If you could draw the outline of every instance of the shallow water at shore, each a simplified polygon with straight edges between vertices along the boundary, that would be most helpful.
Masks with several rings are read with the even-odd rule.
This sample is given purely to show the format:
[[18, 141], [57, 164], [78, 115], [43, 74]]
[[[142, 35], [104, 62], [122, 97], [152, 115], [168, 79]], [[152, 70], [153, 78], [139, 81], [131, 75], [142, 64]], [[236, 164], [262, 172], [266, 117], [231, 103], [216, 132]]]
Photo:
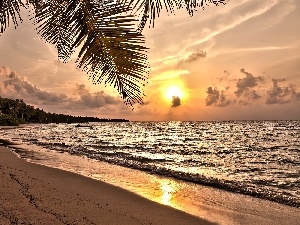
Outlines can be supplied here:
[[[300, 121], [232, 121], [230, 122], [193, 122], [113, 123], [93, 124], [92, 127], [76, 128], [74, 124], [63, 124], [31, 125], [13, 130], [0, 130], [2, 137], [18, 143], [28, 143], [51, 150], [56, 150], [62, 156], [67, 153], [74, 155], [83, 156], [96, 161], [103, 161], [153, 173], [217, 187], [235, 192], [247, 194], [294, 206], [300, 207], [300, 133]], [[45, 151], [46, 157], [50, 157], [52, 151]], [[89, 172], [88, 176], [97, 176], [97, 173]], [[64, 160], [58, 160], [63, 168]], [[31, 158], [37, 157], [35, 152]], [[54, 167], [60, 166], [58, 162]], [[107, 178], [113, 180], [114, 176]], [[167, 190], [172, 188], [167, 185]]]

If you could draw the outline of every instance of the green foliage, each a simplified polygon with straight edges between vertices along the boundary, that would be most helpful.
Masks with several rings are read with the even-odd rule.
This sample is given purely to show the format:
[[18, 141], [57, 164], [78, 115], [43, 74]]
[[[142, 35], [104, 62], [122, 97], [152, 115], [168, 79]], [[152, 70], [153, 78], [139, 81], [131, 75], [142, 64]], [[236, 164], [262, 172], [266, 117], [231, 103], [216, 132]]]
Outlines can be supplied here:
[[26, 124], [27, 122], [22, 118], [17, 118], [19, 124]]
[[0, 97], [0, 117], [1, 115], [0, 125], [5, 126], [17, 125], [27, 123], [73, 123], [96, 122], [128, 122], [128, 120], [120, 119], [106, 119], [94, 117], [87, 117], [75, 116], [45, 112], [43, 109], [35, 108], [32, 106], [25, 104], [23, 100], [18, 99], [14, 100]]
[[18, 126], [19, 124], [19, 123], [18, 119], [12, 117], [12, 116], [4, 114], [0, 114], [0, 125], [3, 126]]

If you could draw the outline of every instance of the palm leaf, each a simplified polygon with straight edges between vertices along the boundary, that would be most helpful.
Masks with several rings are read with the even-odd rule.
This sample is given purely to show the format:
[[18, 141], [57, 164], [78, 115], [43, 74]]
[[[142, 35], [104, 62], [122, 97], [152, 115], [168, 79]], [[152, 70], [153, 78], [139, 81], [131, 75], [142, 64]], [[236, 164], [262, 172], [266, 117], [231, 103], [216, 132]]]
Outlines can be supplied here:
[[178, 9], [185, 7], [188, 13], [192, 16], [194, 12], [198, 7], [203, 9], [207, 6], [212, 5], [218, 6], [222, 4], [226, 4], [229, 0], [121, 0], [122, 4], [123, 3], [129, 2], [129, 4], [133, 9], [134, 14], [141, 16], [141, 21], [138, 27], [138, 32], [142, 32], [148, 20], [150, 19], [150, 25], [154, 26], [154, 21], [159, 15], [163, 7], [170, 13], [174, 13]]
[[18, 21], [22, 22], [22, 20], [20, 14], [20, 7], [25, 5], [20, 1], [22, 0], [0, 0], [0, 33], [3, 33], [9, 25], [9, 21], [12, 20], [16, 28], [17, 24], [18, 26]]
[[38, 28], [39, 32], [46, 41], [55, 45], [58, 50], [61, 59], [67, 60], [75, 48], [81, 46], [77, 61], [78, 67], [89, 73], [93, 83], [98, 83], [103, 82], [115, 87], [123, 98], [126, 104], [133, 106], [134, 103], [142, 103], [143, 88], [148, 72], [148, 65], [146, 53], [147, 48], [142, 46], [145, 41], [143, 36], [135, 30], [134, 25], [137, 21], [133, 17], [124, 15], [129, 11], [128, 5], [113, 3], [103, 4], [102, 1], [93, 1], [83, 0], [79, 1], [69, 0], [60, 0], [58, 1], [49, 1], [44, 3], [35, 14], [35, 23], [39, 25]]
[[[34, 22], [37, 26], [38, 34], [39, 32], [46, 42], [53, 44], [57, 48], [58, 52], [58, 58], [66, 62], [74, 51], [74, 41], [76, 40], [76, 36], [80, 33], [80, 30], [70, 25], [74, 19], [72, 18], [73, 14], [73, 10], [76, 6], [75, 1], [63, 1], [60, 0], [56, 1], [50, 1], [44, 4], [40, 4], [38, 8], [36, 8], [34, 16]], [[79, 27], [84, 29], [84, 26], [83, 26]]]
[[[132, 106], [136, 103], [142, 103], [143, 91], [149, 68], [146, 54], [147, 48], [144, 47], [145, 40], [141, 32], [150, 18], [150, 25], [154, 26], [154, 21], [159, 15], [164, 7], [168, 12], [173, 13], [178, 9], [185, 7], [190, 15], [198, 8], [203, 8], [208, 5], [213, 4], [217, 6], [225, 3], [230, 0], [117, 0], [119, 1], [91, 0], [26, 0], [27, 4], [31, 4], [34, 8], [33, 19], [38, 31], [46, 42], [53, 44], [58, 49], [58, 57], [65, 62], [66, 62], [77, 47], [81, 49], [76, 62], [78, 67], [89, 73], [93, 83], [103, 83], [115, 86], [127, 105], [128, 104]], [[0, 30], [2, 34], [9, 25], [11, 19], [16, 27], [21, 20], [20, 13], [20, 7], [24, 6], [21, 0], [0, 0]], [[142, 16], [138, 22], [133, 15]], [[138, 29], [134, 28], [138, 23]]]

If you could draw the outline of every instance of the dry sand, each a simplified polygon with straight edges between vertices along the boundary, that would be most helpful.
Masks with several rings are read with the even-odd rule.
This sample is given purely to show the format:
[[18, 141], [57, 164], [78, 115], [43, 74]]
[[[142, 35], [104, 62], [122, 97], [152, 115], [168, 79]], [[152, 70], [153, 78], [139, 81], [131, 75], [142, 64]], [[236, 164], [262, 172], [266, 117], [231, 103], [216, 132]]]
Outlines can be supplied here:
[[197, 225], [214, 224], [170, 207], [158, 204], [127, 191], [117, 187], [76, 174], [31, 163], [19, 158], [7, 148], [0, 146], [0, 224], [66, 224], [122, 224], [126, 225], [141, 224], [175, 224], [199, 224]]

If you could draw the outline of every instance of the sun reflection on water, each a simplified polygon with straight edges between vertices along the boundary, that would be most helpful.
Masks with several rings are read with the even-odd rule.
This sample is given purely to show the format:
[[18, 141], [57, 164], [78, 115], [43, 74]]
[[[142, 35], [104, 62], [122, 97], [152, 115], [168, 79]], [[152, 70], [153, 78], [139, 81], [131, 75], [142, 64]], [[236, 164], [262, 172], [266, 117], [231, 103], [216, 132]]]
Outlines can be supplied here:
[[178, 190], [177, 184], [168, 179], [161, 179], [160, 182], [160, 190], [161, 194], [160, 199], [160, 203], [166, 205], [172, 206], [176, 208], [177, 208], [176, 205], [177, 207], [175, 196], [176, 198], [176, 193]]
[[169, 205], [171, 205], [172, 194], [173, 194], [174, 189], [171, 184], [171, 183], [164, 181], [162, 181], [161, 186], [161, 193], [162, 191], [161, 200], [162, 204]]

